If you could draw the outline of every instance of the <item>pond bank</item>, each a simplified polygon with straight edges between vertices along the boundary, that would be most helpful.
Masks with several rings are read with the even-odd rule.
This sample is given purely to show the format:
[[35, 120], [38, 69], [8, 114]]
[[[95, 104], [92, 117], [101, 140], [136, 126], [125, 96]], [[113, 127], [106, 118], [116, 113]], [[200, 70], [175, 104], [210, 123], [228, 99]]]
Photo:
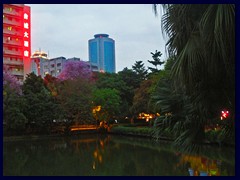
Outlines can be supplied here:
[[[110, 134], [120, 136], [132, 137], [136, 137], [152, 139], [153, 137], [153, 132], [151, 128], [147, 127], [137, 127], [117, 126], [113, 126], [109, 128], [108, 127], [108, 131], [102, 131], [104, 132], [94, 129], [96, 130], [82, 130], [74, 131], [68, 134], [59, 134], [39, 135], [29, 135], [9, 136], [4, 136], [3, 139], [4, 143], [6, 141], [24, 140], [28, 139], [32, 140], [49, 138], [50, 137], [54, 138], [55, 137], [66, 137], [78, 135], [83, 134]], [[205, 140], [202, 144], [204, 145], [221, 146], [231, 147], [235, 147], [235, 144], [227, 143], [212, 142], [212, 141]], [[162, 141], [160, 140], [168, 141], [173, 141], [173, 139], [168, 137], [162, 137], [157, 140]]]

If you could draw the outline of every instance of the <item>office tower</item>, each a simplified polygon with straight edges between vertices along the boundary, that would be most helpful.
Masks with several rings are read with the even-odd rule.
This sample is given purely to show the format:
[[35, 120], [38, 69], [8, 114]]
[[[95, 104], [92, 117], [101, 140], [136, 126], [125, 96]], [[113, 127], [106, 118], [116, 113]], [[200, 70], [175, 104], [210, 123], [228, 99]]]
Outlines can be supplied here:
[[115, 73], [115, 42], [113, 39], [109, 38], [109, 35], [107, 34], [96, 34], [95, 36], [94, 34], [94, 39], [90, 39], [88, 43], [89, 43], [89, 60], [91, 64], [92, 68], [92, 71], [96, 71], [105, 72]]
[[10, 73], [16, 76], [19, 81], [22, 82], [26, 76], [26, 74], [30, 73], [31, 69], [31, 56], [31, 14], [30, 7], [23, 4], [3, 4], [3, 64], [8, 66]]

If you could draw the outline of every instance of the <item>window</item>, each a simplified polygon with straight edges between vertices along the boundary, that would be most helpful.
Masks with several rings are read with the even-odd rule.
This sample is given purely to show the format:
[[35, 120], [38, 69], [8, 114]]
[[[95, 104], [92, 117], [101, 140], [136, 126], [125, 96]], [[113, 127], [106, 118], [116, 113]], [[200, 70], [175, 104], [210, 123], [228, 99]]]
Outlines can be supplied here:
[[8, 10], [11, 12], [13, 9], [10, 7]]
[[9, 25], [8, 30], [11, 31], [12, 29], [11, 25], [10, 27]]
[[46, 65], [43, 67], [46, 69], [49, 67]]
[[60, 73], [61, 71], [61, 69], [59, 69], [58, 68], [57, 73]]
[[61, 66], [61, 63], [57, 63], [57, 67]]
[[51, 68], [54, 68], [54, 64], [51, 64]]

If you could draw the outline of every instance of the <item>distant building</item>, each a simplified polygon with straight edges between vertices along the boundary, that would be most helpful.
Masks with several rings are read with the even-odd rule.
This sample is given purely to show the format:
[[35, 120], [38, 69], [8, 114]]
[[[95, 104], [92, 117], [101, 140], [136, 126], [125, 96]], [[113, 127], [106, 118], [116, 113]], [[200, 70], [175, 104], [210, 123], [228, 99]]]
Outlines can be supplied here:
[[46, 56], [48, 55], [42, 51], [34, 51], [36, 52], [32, 55], [31, 62], [31, 72], [33, 72], [37, 75], [41, 75], [43, 78], [48, 74], [53, 75], [51, 76], [57, 77], [62, 71], [67, 60], [65, 57], [59, 57], [50, 59]]
[[[66, 62], [71, 61], [83, 61], [79, 58], [76, 58], [76, 57], [65, 59], [67, 58], [60, 56], [62, 57], [53, 58], [49, 59], [46, 53], [42, 51], [35, 51], [32, 56], [31, 59], [31, 72], [33, 72], [37, 75], [42, 75], [40, 76], [44, 78], [47, 74], [50, 74], [52, 76], [57, 77], [63, 70]], [[92, 67], [90, 63], [90, 62], [86, 62], [90, 70], [91, 69], [92, 71]]]
[[34, 72], [37, 76], [41, 75], [42, 77], [43, 73], [43, 64], [44, 62], [49, 60], [47, 54], [45, 52], [41, 51], [35, 51], [31, 57], [31, 72]]
[[30, 57], [31, 55], [31, 11], [30, 7], [23, 4], [3, 4], [3, 64], [8, 66], [10, 73], [17, 77], [17, 79], [22, 83], [27, 74], [31, 72], [30, 62], [31, 63]]
[[115, 42], [113, 39], [109, 38], [109, 35], [107, 34], [96, 34], [95, 36], [94, 34], [94, 39], [90, 39], [88, 43], [89, 45], [89, 60], [91, 64], [92, 68], [92, 71], [107, 72], [114, 73], [116, 72], [115, 63]]

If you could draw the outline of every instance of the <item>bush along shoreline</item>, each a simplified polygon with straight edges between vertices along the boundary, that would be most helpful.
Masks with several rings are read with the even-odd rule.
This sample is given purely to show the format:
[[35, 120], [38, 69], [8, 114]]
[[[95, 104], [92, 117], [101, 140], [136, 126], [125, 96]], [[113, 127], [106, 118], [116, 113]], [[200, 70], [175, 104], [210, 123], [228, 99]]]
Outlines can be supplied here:
[[[151, 138], [157, 140], [174, 141], [174, 139], [173, 135], [169, 132], [167, 130], [163, 132], [161, 136], [157, 138], [154, 135], [154, 130], [152, 126], [139, 126], [136, 124], [127, 124], [121, 125], [113, 124], [115, 125], [110, 125], [106, 127], [99, 127], [94, 130], [86, 130], [72, 131], [74, 132], [68, 131], [59, 131], [52, 133], [40, 132], [36, 133], [20, 133], [20, 132], [12, 134], [5, 134], [4, 132], [3, 139], [5, 141], [9, 141], [22, 140], [29, 139], [33, 140], [38, 139], [42, 139], [52, 137], [52, 138], [72, 136], [84, 134], [106, 134], [115, 135], [136, 137], [147, 138]], [[210, 130], [206, 132], [205, 133], [205, 140], [200, 144], [206, 144], [222, 146], [226, 146], [235, 147], [235, 142], [231, 139], [223, 139], [222, 134], [223, 134], [221, 130]]]

